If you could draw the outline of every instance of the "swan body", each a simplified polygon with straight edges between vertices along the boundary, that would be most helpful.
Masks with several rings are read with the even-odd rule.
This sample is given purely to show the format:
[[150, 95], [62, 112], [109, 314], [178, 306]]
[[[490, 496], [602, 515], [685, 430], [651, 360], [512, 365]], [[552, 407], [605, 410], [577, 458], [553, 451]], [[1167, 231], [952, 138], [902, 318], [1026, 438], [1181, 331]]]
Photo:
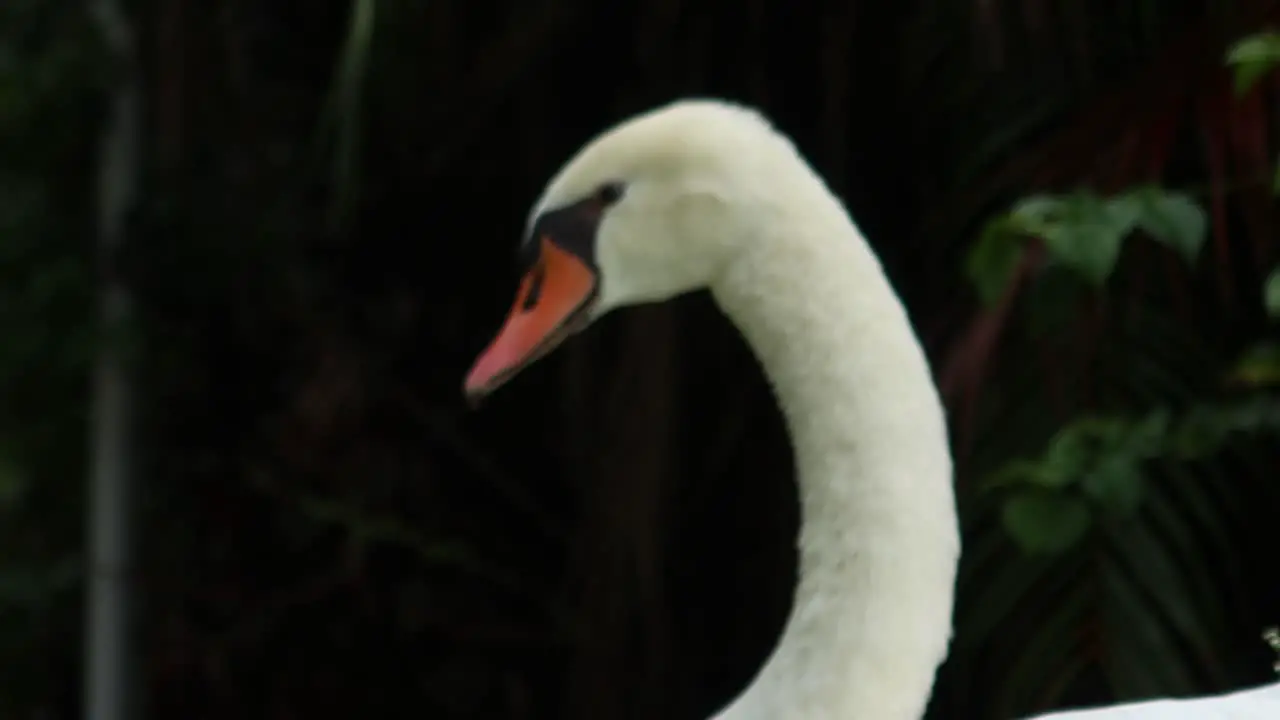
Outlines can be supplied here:
[[1039, 716], [1033, 720], [1271, 720], [1280, 719], [1280, 682], [1220, 695], [1186, 699], [1164, 699], [1090, 709], [1057, 712]]
[[[944, 410], [906, 311], [851, 217], [788, 140], [755, 111], [725, 102], [680, 101], [632, 118], [592, 140], [557, 173], [533, 208], [521, 247], [528, 268], [507, 321], [467, 376], [465, 391], [472, 397], [486, 395], [570, 335], [611, 310], [706, 288], [753, 349], [774, 389], [794, 445], [801, 506], [799, 576], [791, 613], [776, 647], [752, 681], [714, 720], [915, 720], [922, 716], [950, 639], [954, 589], [960, 546]], [[1095, 720], [1094, 716], [1062, 716], [1056, 720]]]

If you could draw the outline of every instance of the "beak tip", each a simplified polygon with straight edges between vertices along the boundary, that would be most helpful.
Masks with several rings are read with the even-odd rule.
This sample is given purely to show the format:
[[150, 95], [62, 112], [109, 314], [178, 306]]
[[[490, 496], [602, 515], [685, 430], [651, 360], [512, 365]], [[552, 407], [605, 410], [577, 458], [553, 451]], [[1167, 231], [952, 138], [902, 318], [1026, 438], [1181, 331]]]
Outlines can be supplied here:
[[473, 409], [523, 368], [542, 356], [568, 336], [585, 325], [586, 313], [595, 297], [597, 286], [596, 271], [587, 262], [560, 248], [544, 238], [539, 263], [521, 282], [521, 288], [503, 326], [467, 373], [462, 389], [467, 405]]
[[462, 387], [462, 393], [469, 409], [475, 410], [490, 392], [490, 383], [486, 381], [485, 375], [477, 368], [472, 368], [465, 378]]
[[473, 411], [479, 408], [487, 394], [482, 388], [475, 388], [468, 385], [463, 388], [464, 399], [468, 409]]

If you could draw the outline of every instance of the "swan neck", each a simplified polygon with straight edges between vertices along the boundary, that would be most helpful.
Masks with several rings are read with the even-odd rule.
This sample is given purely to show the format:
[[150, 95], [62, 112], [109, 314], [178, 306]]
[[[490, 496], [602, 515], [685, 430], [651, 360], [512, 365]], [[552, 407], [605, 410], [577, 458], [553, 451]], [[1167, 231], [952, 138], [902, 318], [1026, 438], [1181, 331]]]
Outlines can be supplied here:
[[791, 614], [774, 651], [751, 685], [716, 719], [864, 717], [891, 720], [920, 718], [930, 695], [934, 675], [947, 650], [959, 542], [951, 481], [952, 473], [943, 411], [925, 358], [903, 308], [871, 251], [833, 198], [815, 212], [787, 223], [785, 232], [761, 233], [712, 286], [713, 295], [755, 352], [774, 389], [794, 446], [801, 513], [798, 581]]

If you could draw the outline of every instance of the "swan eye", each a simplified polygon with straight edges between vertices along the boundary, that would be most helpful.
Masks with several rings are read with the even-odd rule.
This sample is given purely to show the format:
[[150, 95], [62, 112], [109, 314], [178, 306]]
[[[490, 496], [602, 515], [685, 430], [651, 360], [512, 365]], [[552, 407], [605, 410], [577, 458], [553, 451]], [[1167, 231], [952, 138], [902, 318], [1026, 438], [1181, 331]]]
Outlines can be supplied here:
[[602, 209], [614, 204], [623, 196], [625, 189], [624, 185], [620, 182], [610, 182], [601, 186], [596, 192], [596, 200]]

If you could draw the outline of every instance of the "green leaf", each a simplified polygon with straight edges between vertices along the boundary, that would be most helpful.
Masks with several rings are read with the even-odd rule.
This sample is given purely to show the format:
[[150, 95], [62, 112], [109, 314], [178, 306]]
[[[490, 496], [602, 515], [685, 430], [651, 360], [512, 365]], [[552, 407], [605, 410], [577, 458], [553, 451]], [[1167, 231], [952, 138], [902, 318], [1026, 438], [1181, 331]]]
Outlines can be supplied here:
[[1266, 281], [1264, 288], [1264, 305], [1269, 316], [1275, 318], [1280, 316], [1280, 268], [1276, 268], [1269, 276]]
[[1171, 424], [1171, 415], [1167, 409], [1158, 409], [1150, 413], [1145, 417], [1132, 425], [1125, 439], [1125, 447], [1135, 458], [1153, 458], [1163, 454]]
[[1248, 348], [1228, 374], [1228, 380], [1250, 387], [1259, 388], [1280, 384], [1280, 344], [1267, 342]]
[[1124, 238], [1136, 225], [1140, 212], [1137, 202], [1126, 196], [1105, 201], [1092, 193], [1081, 192], [1065, 198], [1043, 225], [1040, 235], [1055, 258], [1098, 286], [1104, 284], [1115, 268]]
[[1039, 235], [1062, 214], [1065, 202], [1062, 198], [1051, 196], [1030, 196], [1018, 202], [1009, 213], [1008, 221], [1012, 228], [1028, 235]]
[[1041, 463], [1036, 478], [1042, 486], [1058, 488], [1065, 487], [1083, 476], [1091, 464], [1096, 451], [1097, 440], [1089, 434], [1087, 426], [1074, 424], [1063, 429], [1052, 439]]
[[1010, 231], [1004, 218], [999, 218], [987, 224], [980, 239], [970, 250], [966, 263], [966, 273], [976, 289], [982, 302], [988, 306], [994, 305], [1004, 293], [1012, 281], [1024, 250], [1022, 240]]
[[[1009, 214], [1001, 228], [1010, 231], [1043, 239], [1054, 258], [1096, 285], [1104, 284], [1114, 270], [1124, 239], [1137, 224], [1142, 212], [1140, 202], [1132, 196], [1121, 196], [1104, 200], [1092, 192], [1082, 191], [1065, 197], [1033, 196], [1020, 201]], [[995, 255], [995, 249], [988, 249], [989, 254]]]
[[1178, 253], [1190, 264], [1194, 263], [1207, 237], [1207, 218], [1202, 208], [1187, 195], [1155, 188], [1145, 188], [1132, 193], [1138, 209], [1138, 225], [1154, 239], [1163, 243]]
[[1226, 60], [1228, 65], [1235, 67], [1235, 89], [1238, 94], [1244, 94], [1264, 75], [1280, 63], [1280, 35], [1272, 32], [1254, 34], [1241, 40], [1230, 49]]
[[1248, 400], [1223, 406], [1200, 405], [1192, 407], [1169, 437], [1168, 452], [1174, 456], [1190, 460], [1200, 459], [1208, 456], [1219, 450], [1232, 434], [1280, 430], [1280, 403], [1264, 395], [1257, 395]]
[[1119, 515], [1129, 515], [1137, 510], [1142, 496], [1143, 478], [1139, 461], [1132, 456], [1119, 453], [1114, 453], [1101, 458], [1094, 468], [1082, 478], [1082, 486], [1085, 492], [1106, 509]]
[[1005, 502], [1002, 511], [1002, 521], [1006, 530], [1022, 549], [1029, 554], [1054, 554], [1063, 552], [1077, 543], [1089, 529], [1092, 519], [1088, 507], [1083, 500], [1070, 496], [1037, 492], [1025, 492], [1012, 497]]

